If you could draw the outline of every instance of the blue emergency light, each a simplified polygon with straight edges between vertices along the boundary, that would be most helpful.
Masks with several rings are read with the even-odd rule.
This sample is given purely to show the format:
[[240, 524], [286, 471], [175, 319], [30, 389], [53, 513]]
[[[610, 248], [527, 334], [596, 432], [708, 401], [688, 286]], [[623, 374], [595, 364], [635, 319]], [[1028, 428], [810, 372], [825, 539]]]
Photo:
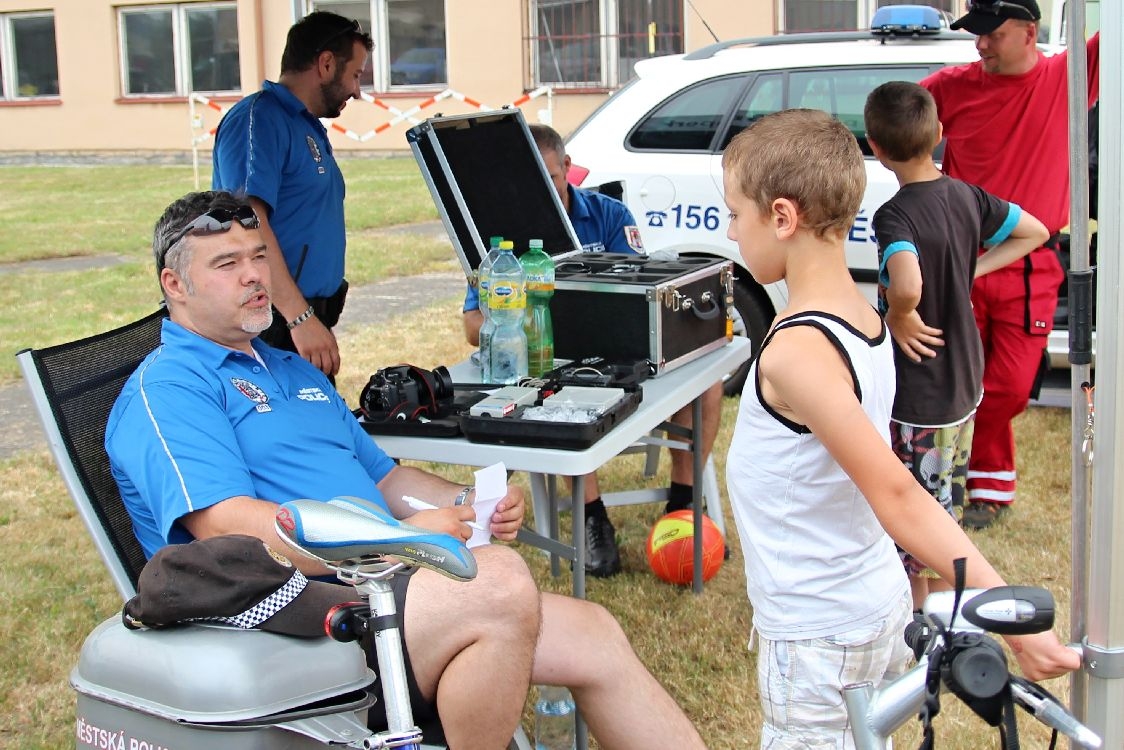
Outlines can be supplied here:
[[937, 8], [921, 5], [896, 5], [880, 7], [875, 13], [871, 22], [871, 33], [877, 36], [936, 34], [942, 30], [941, 15]]

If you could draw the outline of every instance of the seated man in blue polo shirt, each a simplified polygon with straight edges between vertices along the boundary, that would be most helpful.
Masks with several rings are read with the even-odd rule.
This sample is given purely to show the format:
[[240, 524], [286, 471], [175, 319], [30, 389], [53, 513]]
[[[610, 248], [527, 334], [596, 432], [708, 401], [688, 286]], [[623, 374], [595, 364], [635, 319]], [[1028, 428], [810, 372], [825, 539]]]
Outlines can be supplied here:
[[[564, 208], [584, 251], [592, 252], [637, 253], [644, 251], [633, 214], [623, 202], [602, 194], [576, 188], [568, 183], [567, 176], [572, 163], [560, 135], [548, 125], [532, 124], [529, 129]], [[586, 572], [599, 578], [613, 576], [621, 570], [621, 564], [615, 529], [606, 512], [595, 472], [585, 476], [585, 518]], [[666, 512], [690, 508], [693, 497], [693, 466], [691, 453], [675, 449], [671, 454], [671, 483]], [[705, 458], [709, 456], [717, 435], [720, 417], [722, 393], [721, 383], [716, 383], [703, 396], [702, 444]], [[463, 321], [467, 342], [479, 346], [479, 332], [483, 322], [477, 288], [469, 285], [463, 307]], [[689, 427], [693, 421], [689, 405], [672, 416], [671, 422]]]
[[[340, 495], [361, 497], [418, 526], [468, 540], [476, 511], [457, 500], [471, 499], [472, 490], [416, 468], [396, 465], [362, 429], [325, 374], [296, 354], [272, 348], [257, 337], [272, 321], [268, 251], [251, 206], [226, 192], [193, 193], [171, 204], [155, 227], [153, 251], [170, 319], [164, 323], [160, 346], [144, 360], [127, 382], [110, 415], [105, 442], [114, 476], [147, 556], [165, 545], [227, 534], [250, 534], [277, 549], [289, 549], [273, 529], [276, 504], [297, 498], [328, 499]], [[457, 582], [424, 568], [393, 579], [402, 619], [408, 680], [419, 725], [438, 715], [450, 748], [504, 748], [516, 730], [530, 683], [569, 686], [593, 734], [603, 747], [643, 749], [660, 746], [704, 747], [692, 724], [635, 655], [615, 619], [599, 605], [569, 597], [539, 592], [522, 558], [506, 545], [484, 545], [473, 549], [479, 572], [472, 582]], [[525, 514], [523, 493], [511, 487], [491, 518], [480, 518], [500, 540], [513, 540]], [[313, 559], [289, 553], [306, 576], [331, 572]], [[439, 508], [416, 512], [403, 499], [404, 494], [426, 499]], [[383, 711], [370, 711], [372, 729], [386, 726]]]

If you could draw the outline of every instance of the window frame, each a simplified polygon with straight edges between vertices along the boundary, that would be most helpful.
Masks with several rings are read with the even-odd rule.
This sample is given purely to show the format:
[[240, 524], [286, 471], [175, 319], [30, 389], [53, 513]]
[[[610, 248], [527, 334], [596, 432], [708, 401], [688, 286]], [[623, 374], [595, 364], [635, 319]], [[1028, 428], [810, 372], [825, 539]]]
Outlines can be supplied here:
[[[191, 55], [188, 13], [204, 10], [233, 10], [237, 24], [238, 0], [215, 0], [211, 2], [189, 3], [161, 3], [142, 5], [116, 6], [117, 41], [120, 96], [124, 99], [183, 99], [195, 93], [202, 93], [219, 96], [228, 95], [240, 95], [242, 91], [241, 70], [241, 48], [239, 44], [239, 78], [236, 89], [194, 89], [191, 85]], [[173, 90], [160, 92], [129, 92], [129, 86], [127, 36], [125, 24], [126, 16], [143, 14], [172, 13], [172, 36]]]
[[303, 0], [303, 12], [305, 16], [324, 5], [338, 6], [343, 5], [366, 6], [371, 25], [364, 25], [365, 29], [374, 36], [375, 48], [371, 54], [371, 83], [363, 82], [362, 88], [371, 92], [390, 93], [438, 92], [449, 88], [450, 71], [448, 66], [449, 48], [448, 0], [439, 0], [442, 4], [442, 26], [444, 38], [445, 64], [445, 80], [431, 83], [409, 84], [396, 84], [392, 82], [389, 33], [390, 19], [390, 0]]
[[54, 103], [60, 99], [62, 87], [60, 79], [58, 93], [47, 94], [21, 95], [19, 91], [18, 69], [15, 47], [15, 34], [12, 24], [13, 20], [33, 18], [50, 18], [55, 32], [55, 41], [54, 50], [56, 75], [61, 79], [58, 61], [58, 44], [56, 14], [53, 9], [20, 11], [0, 12], [0, 103], [33, 103], [37, 102]]
[[[868, 28], [875, 12], [884, 5], [903, 4], [903, 0], [840, 0], [840, 2], [854, 2], [854, 30], [864, 30]], [[775, 0], [774, 11], [778, 33], [799, 33], [809, 29], [793, 29], [789, 28], [787, 16], [787, 4], [789, 0]], [[956, 0], [919, 0], [919, 4], [928, 5], [950, 13], [955, 17], [959, 16], [958, 6]], [[833, 29], [830, 30], [846, 30], [845, 28]]]
[[[547, 81], [540, 78], [540, 47], [545, 37], [540, 31], [539, 7], [542, 3], [559, 4], [559, 0], [526, 0], [524, 7], [525, 11], [526, 35], [524, 45], [527, 89], [549, 86], [557, 92], [570, 91], [581, 92], [593, 90], [600, 91], [615, 90], [628, 83], [631, 78], [631, 67], [622, 71], [620, 19], [621, 5], [628, 0], [586, 0], [598, 3], [596, 16], [599, 29], [589, 35], [570, 43], [587, 43], [598, 50], [600, 75], [597, 80], [579, 81]], [[685, 29], [688, 3], [679, 0], [679, 40], [680, 52], [685, 51], [686, 38]]]

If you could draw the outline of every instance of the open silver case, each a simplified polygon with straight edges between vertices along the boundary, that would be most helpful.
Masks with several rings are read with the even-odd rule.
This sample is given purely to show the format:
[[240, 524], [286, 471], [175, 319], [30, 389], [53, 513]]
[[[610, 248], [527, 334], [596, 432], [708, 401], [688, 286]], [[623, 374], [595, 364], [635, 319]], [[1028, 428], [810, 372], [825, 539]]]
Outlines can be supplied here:
[[656, 260], [641, 254], [584, 252], [550, 178], [520, 109], [493, 111], [429, 119], [407, 131], [407, 139], [470, 284], [475, 283], [476, 271], [488, 247], [488, 237], [499, 235], [514, 242], [516, 255], [528, 249], [530, 239], [539, 239], [556, 263], [556, 291], [551, 303], [556, 358], [575, 360], [596, 356], [615, 363], [647, 360], [654, 376], [673, 369], [726, 344], [732, 336], [733, 263], [708, 257], [683, 257], [673, 260]]

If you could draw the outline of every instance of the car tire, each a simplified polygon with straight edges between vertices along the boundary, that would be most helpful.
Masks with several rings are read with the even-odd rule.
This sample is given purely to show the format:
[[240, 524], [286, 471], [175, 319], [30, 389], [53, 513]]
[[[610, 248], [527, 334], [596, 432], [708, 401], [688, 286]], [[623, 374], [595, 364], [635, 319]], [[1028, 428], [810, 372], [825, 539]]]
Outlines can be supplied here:
[[[752, 344], [752, 350], [755, 354], [766, 334], [774, 315], [766, 294], [760, 287], [750, 280], [736, 280], [734, 286], [734, 335], [748, 337]], [[723, 387], [725, 396], [740, 396], [744, 386], [751, 362], [747, 361], [724, 378]]]

